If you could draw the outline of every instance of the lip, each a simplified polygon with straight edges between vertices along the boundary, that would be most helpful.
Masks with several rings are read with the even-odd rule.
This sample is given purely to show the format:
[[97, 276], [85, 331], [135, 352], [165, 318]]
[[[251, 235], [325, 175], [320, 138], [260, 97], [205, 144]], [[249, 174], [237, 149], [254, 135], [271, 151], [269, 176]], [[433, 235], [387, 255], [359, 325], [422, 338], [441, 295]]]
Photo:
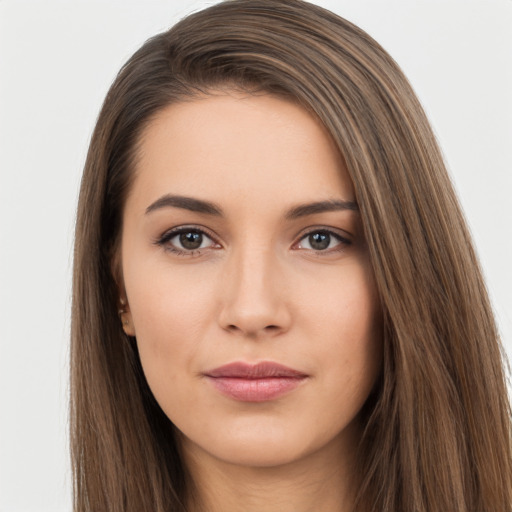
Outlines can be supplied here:
[[246, 402], [262, 402], [276, 399], [296, 389], [302, 382], [308, 378], [307, 374], [274, 362], [265, 361], [255, 364], [250, 364], [242, 362], [236, 362], [227, 364], [204, 373], [204, 375], [215, 388], [223, 394], [235, 400]]

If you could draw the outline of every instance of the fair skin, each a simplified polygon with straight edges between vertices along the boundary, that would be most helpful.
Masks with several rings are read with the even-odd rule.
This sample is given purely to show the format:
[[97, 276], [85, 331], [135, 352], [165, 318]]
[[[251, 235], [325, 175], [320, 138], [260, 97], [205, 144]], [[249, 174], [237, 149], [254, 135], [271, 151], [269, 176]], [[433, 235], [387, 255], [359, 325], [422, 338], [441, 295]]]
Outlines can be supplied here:
[[[354, 452], [361, 433], [358, 415], [376, 380], [381, 362], [379, 307], [353, 188], [340, 156], [322, 126], [303, 109], [289, 101], [265, 94], [244, 94], [233, 91], [217, 91], [213, 94], [166, 107], [147, 125], [141, 141], [134, 182], [125, 204], [121, 245], [122, 295], [127, 302], [124, 329], [137, 339], [143, 369], [152, 392], [165, 413], [177, 427], [184, 460], [194, 482], [198, 498], [190, 503], [191, 510], [230, 511], [330, 512], [350, 509]], [[214, 370], [234, 362], [250, 369], [261, 362], [286, 368], [290, 376], [274, 371], [256, 378], [218, 378]]]

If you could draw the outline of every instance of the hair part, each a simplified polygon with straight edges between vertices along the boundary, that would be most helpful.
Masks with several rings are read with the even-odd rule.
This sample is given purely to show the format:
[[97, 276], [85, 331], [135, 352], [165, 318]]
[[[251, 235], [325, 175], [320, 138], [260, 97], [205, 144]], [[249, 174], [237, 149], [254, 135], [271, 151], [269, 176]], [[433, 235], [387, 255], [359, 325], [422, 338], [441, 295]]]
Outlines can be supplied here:
[[364, 409], [365, 427], [358, 458], [359, 492], [355, 509], [362, 511], [408, 512], [510, 510], [512, 502], [511, 416], [503, 367], [503, 354], [481, 272], [467, 228], [429, 123], [407, 80], [391, 57], [361, 29], [324, 9], [299, 0], [228, 0], [185, 18], [173, 28], [148, 40], [122, 68], [105, 99], [90, 145], [82, 181], [77, 217], [74, 259], [71, 349], [71, 437], [75, 512], [184, 511], [191, 483], [181, 460], [172, 424], [153, 398], [142, 372], [135, 339], [124, 336], [117, 314], [121, 278], [116, 253], [121, 232], [123, 207], [135, 175], [138, 144], [146, 126], [165, 106], [224, 88], [280, 95], [297, 102], [322, 122], [342, 155], [353, 182], [383, 312], [384, 356], [381, 380]]

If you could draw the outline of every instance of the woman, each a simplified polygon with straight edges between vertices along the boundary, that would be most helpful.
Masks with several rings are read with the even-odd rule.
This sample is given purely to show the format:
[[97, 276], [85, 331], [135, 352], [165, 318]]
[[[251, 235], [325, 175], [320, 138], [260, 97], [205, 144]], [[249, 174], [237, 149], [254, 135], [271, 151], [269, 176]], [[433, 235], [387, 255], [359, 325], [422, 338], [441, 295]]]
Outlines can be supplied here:
[[76, 230], [72, 341], [72, 448], [75, 476], [75, 510], [141, 511], [214, 510], [502, 511], [512, 509], [512, 470], [509, 409], [498, 336], [471, 241], [428, 122], [412, 90], [393, 60], [366, 33], [324, 9], [296, 0], [236, 0], [222, 3], [184, 19], [168, 32], [150, 39], [123, 67], [106, 98], [92, 141], [83, 177]]

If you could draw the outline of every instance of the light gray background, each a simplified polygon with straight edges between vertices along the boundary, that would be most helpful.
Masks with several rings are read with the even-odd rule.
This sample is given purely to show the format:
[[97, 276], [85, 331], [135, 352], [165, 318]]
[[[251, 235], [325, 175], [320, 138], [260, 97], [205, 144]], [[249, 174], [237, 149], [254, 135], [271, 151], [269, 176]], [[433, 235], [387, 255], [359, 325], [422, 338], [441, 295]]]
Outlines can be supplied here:
[[[194, 1], [46, 1], [0, 0], [0, 447], [0, 512], [58, 512], [71, 510], [69, 465], [67, 458], [67, 372], [73, 221], [81, 170], [91, 132], [104, 95], [120, 66], [149, 36], [163, 30], [188, 13], [216, 2]], [[512, 355], [512, 96], [512, 0], [320, 0], [316, 1], [363, 27], [393, 55], [410, 79], [426, 109], [437, 134], [474, 236], [508, 353]]]

